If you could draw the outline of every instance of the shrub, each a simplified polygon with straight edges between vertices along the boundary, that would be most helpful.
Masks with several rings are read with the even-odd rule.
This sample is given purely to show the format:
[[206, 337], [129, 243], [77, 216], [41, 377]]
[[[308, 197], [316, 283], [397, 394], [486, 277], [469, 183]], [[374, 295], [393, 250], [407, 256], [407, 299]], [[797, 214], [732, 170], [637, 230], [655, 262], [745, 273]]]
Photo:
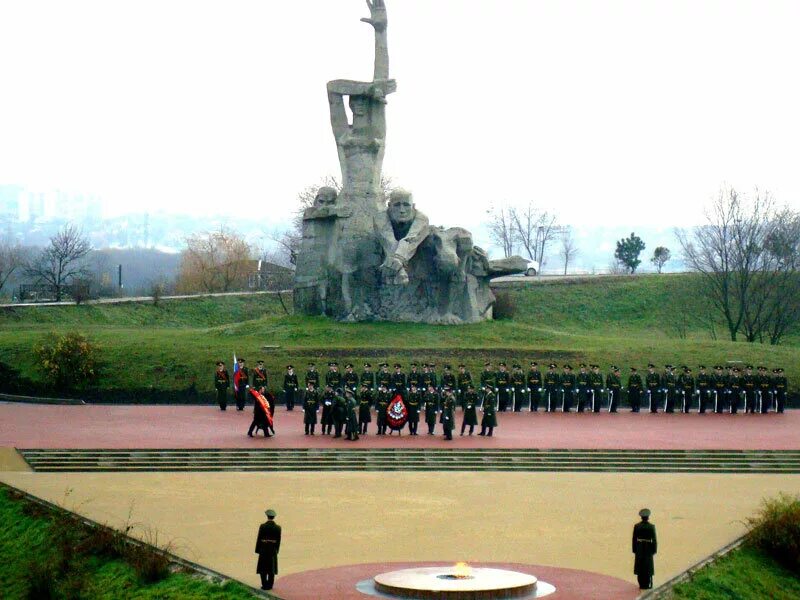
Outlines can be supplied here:
[[74, 332], [63, 334], [52, 333], [41, 343], [34, 348], [34, 354], [39, 368], [43, 373], [47, 381], [55, 389], [61, 391], [69, 391], [79, 388], [83, 388], [97, 381], [99, 348], [81, 334]]
[[786, 494], [781, 494], [776, 498], [764, 499], [761, 508], [755, 516], [747, 519], [745, 523], [748, 529], [747, 542], [765, 552], [778, 562], [796, 573], [800, 573], [800, 496], [793, 496]]
[[508, 319], [513, 319], [516, 313], [516, 303], [510, 292], [506, 291], [496, 292], [496, 298], [493, 310], [493, 318], [497, 320]]
[[169, 555], [175, 548], [174, 543], [159, 544], [157, 530], [145, 529], [142, 538], [143, 544], [135, 543], [128, 544], [124, 550], [124, 559], [134, 570], [141, 581], [146, 584], [158, 582], [169, 576], [170, 572], [171, 560]]

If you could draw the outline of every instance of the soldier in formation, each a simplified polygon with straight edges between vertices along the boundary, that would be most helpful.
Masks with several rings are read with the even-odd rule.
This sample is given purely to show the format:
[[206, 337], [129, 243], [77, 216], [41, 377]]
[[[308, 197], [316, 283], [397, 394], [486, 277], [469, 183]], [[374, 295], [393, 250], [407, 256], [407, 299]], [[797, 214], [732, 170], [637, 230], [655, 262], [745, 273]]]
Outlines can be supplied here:
[[225, 411], [227, 406], [227, 391], [230, 386], [230, 378], [223, 361], [217, 361], [214, 377], [214, 383], [217, 396], [217, 401], [221, 411]]
[[304, 417], [305, 435], [315, 435], [315, 429], [317, 422], [317, 414], [319, 410], [319, 397], [314, 381], [308, 381], [307, 383], [303, 401]]
[[436, 423], [440, 411], [439, 396], [434, 385], [429, 384], [425, 393], [424, 399], [425, 407], [425, 420], [428, 427], [428, 434], [433, 436]]
[[494, 394], [489, 393], [485, 393], [482, 400], [482, 409], [481, 432], [477, 435], [491, 437], [493, 434], [493, 429], [497, 426], [496, 407]]
[[293, 411], [295, 399], [295, 394], [298, 388], [298, 378], [294, 371], [294, 367], [291, 365], [287, 365], [287, 370], [285, 376], [284, 374], [283, 388], [287, 411]]
[[467, 386], [467, 390], [464, 395], [464, 404], [462, 424], [460, 435], [463, 436], [465, 432], [465, 428], [469, 426], [469, 436], [473, 435], [474, 428], [477, 424], [477, 415], [478, 395], [475, 391], [473, 386], [470, 382]]

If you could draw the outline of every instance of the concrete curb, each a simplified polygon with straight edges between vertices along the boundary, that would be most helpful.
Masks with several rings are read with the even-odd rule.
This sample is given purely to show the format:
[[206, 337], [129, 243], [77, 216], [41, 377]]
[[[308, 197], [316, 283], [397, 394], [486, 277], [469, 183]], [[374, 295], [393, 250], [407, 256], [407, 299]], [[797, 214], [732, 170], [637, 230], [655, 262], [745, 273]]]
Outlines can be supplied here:
[[62, 405], [85, 405], [86, 403], [80, 399], [56, 398], [28, 396], [16, 395], [4, 393], [0, 393], [0, 401], [37, 404]]
[[674, 586], [688, 580], [698, 571], [719, 559], [742, 545], [747, 537], [745, 534], [708, 556], [659, 586], [640, 595], [637, 600], [666, 600], [669, 596]]
[[[235, 582], [247, 588], [255, 595], [274, 600], [281, 600], [280, 597], [218, 572], [178, 556], [169, 552], [165, 552], [173, 565], [192, 572], [195, 576], [202, 577], [208, 580], [223, 583], [229, 581]], [[0, 482], [0, 488], [5, 488], [14, 492], [29, 501], [44, 507], [53, 512], [67, 513], [76, 517], [84, 524], [92, 528], [113, 529], [106, 525], [97, 522], [40, 498], [5, 482]], [[162, 551], [142, 541], [125, 535], [127, 545], [130, 544], [148, 547], [155, 551]]]
[[[181, 295], [162, 296], [158, 301], [164, 301], [201, 298], [239, 296], [292, 294], [292, 290], [272, 290], [268, 291], [236, 292], [207, 293], [203, 294]], [[106, 298], [83, 301], [80, 305], [98, 305], [132, 303], [153, 303], [153, 296], [136, 296], [138, 297]], [[79, 304], [73, 301], [63, 301], [61, 302], [40, 302], [0, 304], [0, 309], [26, 308], [33, 307], [74, 306]]]

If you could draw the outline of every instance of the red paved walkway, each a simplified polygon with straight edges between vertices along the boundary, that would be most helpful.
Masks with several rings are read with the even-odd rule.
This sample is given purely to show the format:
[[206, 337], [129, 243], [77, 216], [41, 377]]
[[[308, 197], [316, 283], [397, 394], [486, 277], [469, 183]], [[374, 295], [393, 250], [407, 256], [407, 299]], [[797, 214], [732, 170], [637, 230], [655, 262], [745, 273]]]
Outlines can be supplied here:
[[[423, 422], [418, 436], [374, 436], [375, 423], [370, 424], [370, 434], [353, 443], [320, 435], [310, 437], [303, 434], [302, 411], [287, 412], [280, 407], [276, 415], [277, 436], [269, 439], [247, 437], [246, 433], [252, 417], [252, 407], [243, 412], [229, 409], [225, 412], [210, 406], [76, 406], [0, 403], [0, 446], [24, 448], [207, 448], [388, 447], [452, 448], [711, 449], [800, 449], [800, 410], [793, 410], [781, 415], [652, 414], [623, 412], [618, 414], [498, 413], [499, 426], [493, 438], [458, 436], [458, 430], [452, 443], [444, 441], [438, 424], [436, 436], [428, 436]], [[455, 417], [460, 429], [460, 411]]]
[[[454, 561], [449, 563], [373, 563], [302, 572], [276, 579], [274, 592], [286, 600], [363, 600], [371, 598], [356, 590], [356, 584], [384, 572], [414, 567], [453, 566]], [[639, 592], [637, 585], [615, 578], [585, 571], [534, 565], [495, 563], [481, 563], [471, 565], [477, 567], [490, 567], [514, 570], [534, 575], [540, 580], [556, 586], [556, 592], [546, 598], [549, 600], [634, 600]]]

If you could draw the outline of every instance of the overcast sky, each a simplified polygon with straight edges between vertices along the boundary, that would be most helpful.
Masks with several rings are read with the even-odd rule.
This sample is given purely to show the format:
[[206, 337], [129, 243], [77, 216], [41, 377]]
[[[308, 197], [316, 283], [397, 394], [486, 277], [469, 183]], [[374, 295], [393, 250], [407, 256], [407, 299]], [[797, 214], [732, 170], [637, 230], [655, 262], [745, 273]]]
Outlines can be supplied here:
[[[390, 73], [399, 89], [389, 99], [385, 173], [414, 192], [417, 204], [436, 224], [478, 226], [489, 203], [534, 201], [576, 224], [649, 223], [684, 225], [700, 221], [702, 205], [726, 182], [747, 191], [755, 186], [771, 191], [778, 201], [800, 207], [800, 77], [800, 1], [388, 0]], [[108, 215], [137, 210], [264, 215], [275, 222], [289, 218], [297, 191], [339, 170], [324, 84], [333, 78], [372, 79], [373, 30], [358, 19], [369, 14], [362, 0], [258, 0], [0, 1], [0, 182], [101, 193]]]

